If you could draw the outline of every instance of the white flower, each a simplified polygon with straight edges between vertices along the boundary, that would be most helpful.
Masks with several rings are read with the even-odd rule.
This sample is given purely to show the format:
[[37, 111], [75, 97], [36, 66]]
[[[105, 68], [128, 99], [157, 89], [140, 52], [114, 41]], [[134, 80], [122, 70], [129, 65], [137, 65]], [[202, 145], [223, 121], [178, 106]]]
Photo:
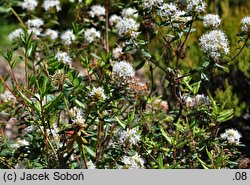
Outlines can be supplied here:
[[68, 45], [72, 44], [72, 42], [76, 40], [76, 36], [74, 34], [72, 30], [68, 30], [66, 31], [63, 33], [62, 33], [61, 37], [63, 44]]
[[69, 65], [71, 68], [72, 64], [72, 60], [70, 56], [65, 52], [60, 52], [59, 50], [55, 56], [55, 57], [59, 62], [63, 62], [65, 64]]
[[82, 115], [82, 111], [76, 107], [74, 107], [70, 109], [69, 112], [71, 117], [75, 117], [80, 116]]
[[92, 5], [90, 9], [92, 10], [89, 12], [90, 17], [94, 18], [96, 15], [98, 17], [106, 15], [105, 14], [105, 8], [103, 6], [99, 5], [93, 5], [93, 7]]
[[204, 2], [202, 1], [204, 0], [187, 0], [187, 11], [194, 11], [198, 13], [200, 13], [204, 12], [206, 7], [206, 3]]
[[204, 96], [204, 95], [197, 94], [196, 96], [192, 98], [193, 97], [188, 96], [184, 96], [183, 99], [185, 103], [185, 106], [188, 107], [193, 107], [203, 105], [208, 105], [210, 104], [210, 100], [208, 96]]
[[138, 34], [138, 30], [140, 25], [133, 19], [131, 18], [122, 18], [116, 25], [116, 27], [117, 31], [120, 36], [127, 36], [136, 37]]
[[[185, 16], [186, 12], [179, 9], [178, 8], [176, 4], [171, 3], [167, 4], [165, 3], [160, 6], [160, 10], [158, 12], [159, 16], [166, 18], [168, 22], [175, 22], [170, 26], [176, 27], [180, 27], [181, 25], [185, 26], [186, 25], [182, 23], [185, 23], [191, 20], [193, 18], [190, 16]], [[176, 22], [178, 23], [175, 23]]]
[[121, 19], [121, 17], [114, 14], [115, 15], [111, 15], [109, 19], [109, 22], [111, 26], [113, 26], [117, 24]]
[[87, 162], [87, 165], [88, 169], [96, 169], [96, 167], [94, 163], [90, 160], [90, 161]]
[[124, 83], [128, 83], [135, 74], [135, 72], [132, 66], [132, 65], [125, 61], [120, 61], [122, 62], [118, 62], [114, 63], [112, 73], [115, 78], [122, 81]]
[[227, 129], [225, 132], [220, 135], [221, 138], [228, 141], [228, 143], [233, 144], [237, 144], [237, 146], [240, 142], [240, 138], [242, 137], [240, 133], [236, 130], [232, 129]]
[[41, 33], [41, 29], [39, 28], [32, 27], [34, 28], [28, 28], [28, 34], [32, 34], [31, 33], [35, 36], [39, 36]]
[[52, 128], [46, 129], [47, 131], [47, 133], [51, 134], [51, 135], [58, 146], [59, 146], [60, 137], [58, 133], [59, 131], [59, 130], [56, 124], [54, 124], [50, 127]]
[[104, 89], [102, 87], [98, 87], [98, 88], [93, 87], [92, 92], [91, 90], [90, 96], [96, 99], [101, 100], [99, 99], [105, 100], [107, 98], [104, 92]]
[[25, 134], [26, 133], [31, 133], [37, 130], [38, 128], [36, 126], [32, 125], [29, 126], [24, 129]]
[[158, 13], [160, 14], [158, 15], [162, 17], [166, 17], [170, 19], [171, 19], [176, 16], [177, 12], [179, 11], [177, 6], [175, 4], [171, 3], [167, 4], [165, 3], [160, 7], [160, 11]]
[[209, 105], [210, 104], [210, 100], [209, 97], [202, 94], [197, 94], [194, 99], [197, 106], [202, 105], [202, 104]]
[[82, 127], [84, 127], [85, 119], [84, 120], [83, 116], [76, 116], [73, 120], [72, 118], [72, 123]]
[[32, 11], [36, 8], [38, 4], [37, 0], [24, 0], [24, 1], [20, 3], [21, 7], [24, 9], [26, 9]]
[[60, 11], [61, 9], [61, 5], [59, 0], [45, 0], [42, 6], [43, 6], [43, 8], [47, 11], [48, 11], [52, 8], [55, 7], [57, 11]]
[[28, 20], [26, 24], [27, 24], [28, 28], [39, 28], [44, 25], [44, 21], [40, 18], [34, 18], [36, 19]]
[[246, 32], [250, 32], [250, 16], [248, 16], [244, 18], [241, 20], [242, 25], [241, 30]]
[[101, 35], [99, 31], [98, 31], [94, 28], [89, 28], [91, 29], [86, 29], [84, 34], [85, 38], [88, 43], [92, 43], [96, 38], [100, 38]]
[[143, 169], [144, 167], [144, 161], [136, 151], [135, 155], [131, 156], [123, 156], [121, 160], [121, 163], [122, 161], [125, 165], [124, 168], [127, 169]]
[[229, 42], [224, 32], [220, 30], [214, 30], [201, 36], [200, 40], [201, 48], [206, 54], [214, 60], [216, 61], [220, 59], [221, 58], [221, 54], [228, 54], [230, 50], [229, 47]]
[[49, 37], [50, 39], [54, 40], [58, 38], [58, 32], [49, 28], [45, 31], [45, 35]]
[[208, 14], [204, 16], [203, 25], [206, 27], [218, 28], [220, 25], [221, 20], [220, 19], [218, 15], [214, 14]]
[[120, 144], [124, 144], [126, 141], [130, 141], [128, 142], [132, 145], [136, 145], [140, 140], [141, 142], [141, 137], [138, 131], [138, 126], [137, 128], [129, 129], [125, 130], [127, 131], [120, 130], [122, 131], [118, 131], [118, 141]]
[[76, 124], [83, 127], [85, 123], [85, 120], [83, 116], [83, 112], [79, 109], [77, 107], [73, 107], [73, 108], [69, 110], [69, 113], [72, 118], [73, 125], [74, 124]]
[[122, 14], [123, 17], [131, 18], [136, 19], [138, 18], [138, 11], [136, 9], [132, 8], [128, 7], [130, 8], [123, 9]]
[[143, 0], [142, 3], [143, 8], [147, 9], [151, 9], [150, 10], [154, 7], [156, 7], [164, 2], [162, 1], [164, 0]]
[[15, 143], [11, 145], [13, 148], [18, 148], [22, 146], [26, 146], [29, 145], [29, 142], [24, 139], [20, 139], [18, 138], [15, 142]]
[[16, 101], [16, 97], [8, 90], [7, 90], [2, 94], [0, 94], [0, 99], [5, 102], [14, 101], [15, 102]]
[[123, 54], [122, 50], [123, 50], [121, 47], [117, 47], [113, 49], [112, 52], [114, 58], [116, 59], [120, 58]]
[[23, 29], [19, 28], [20, 29], [17, 29], [11, 32], [8, 36], [9, 40], [11, 41], [19, 39], [21, 35], [24, 35], [24, 33]]
[[185, 105], [187, 107], [194, 107], [195, 103], [194, 104], [194, 99], [190, 97], [184, 97]]
[[40, 27], [44, 25], [44, 21], [40, 18], [34, 18], [36, 19], [28, 20], [26, 24], [27, 24], [28, 28], [28, 33], [30, 34], [32, 33], [37, 36], [41, 34], [42, 29]]

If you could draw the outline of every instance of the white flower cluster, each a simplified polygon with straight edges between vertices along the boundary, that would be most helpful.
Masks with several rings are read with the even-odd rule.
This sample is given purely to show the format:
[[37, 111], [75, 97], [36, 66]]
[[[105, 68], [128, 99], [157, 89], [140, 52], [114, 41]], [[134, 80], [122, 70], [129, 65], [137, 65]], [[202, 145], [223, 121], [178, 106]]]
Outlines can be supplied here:
[[71, 68], [72, 64], [72, 60], [70, 56], [65, 52], [60, 52], [60, 51], [56, 53], [55, 57], [59, 62], [63, 62], [65, 64], [69, 65]]
[[126, 131], [122, 130], [117, 133], [119, 137], [118, 139], [118, 143], [123, 144], [127, 142], [128, 141], [131, 145], [135, 145], [139, 142], [141, 141], [141, 137], [139, 133], [138, 132], [138, 127], [131, 129], [127, 129]]
[[135, 73], [135, 72], [131, 64], [125, 61], [122, 61], [114, 63], [112, 73], [115, 78], [121, 81], [123, 82], [121, 83], [129, 83], [132, 77], [134, 77]]
[[125, 164], [124, 168], [127, 169], [143, 169], [144, 167], [144, 161], [138, 153], [136, 151], [135, 155], [131, 156], [123, 156], [121, 160], [121, 162], [123, 162]]
[[143, 8], [146, 9], [150, 9], [150, 10], [154, 7], [156, 7], [163, 3], [163, 0], [143, 0], [142, 3]]
[[113, 26], [117, 24], [122, 18], [119, 16], [114, 14], [110, 16], [109, 21], [110, 25]]
[[229, 42], [226, 35], [223, 31], [219, 30], [213, 30], [209, 32], [202, 35], [200, 39], [200, 41], [201, 49], [210, 57], [214, 60], [217, 61], [220, 59], [222, 54], [228, 54], [230, 50], [229, 47]]
[[52, 40], [54, 40], [58, 38], [58, 31], [53, 30], [49, 28], [45, 31], [45, 35], [47, 36]]
[[23, 36], [24, 34], [24, 33], [23, 29], [19, 28], [11, 32], [8, 36], [9, 40], [11, 41], [18, 40], [22, 34]]
[[208, 28], [218, 28], [220, 25], [221, 20], [219, 16], [215, 14], [208, 14], [204, 16], [203, 25]]
[[185, 102], [185, 106], [188, 107], [196, 107], [202, 105], [208, 105], [210, 104], [210, 100], [208, 96], [205, 96], [203, 95], [198, 94], [194, 97], [184, 96], [183, 99]]
[[32, 11], [37, 7], [38, 3], [38, 1], [36, 0], [24, 0], [24, 1], [20, 3], [20, 4], [23, 9], [28, 9], [26, 10]]
[[98, 87], [98, 88], [93, 87], [92, 92], [91, 90], [90, 96], [98, 100], [105, 100], [107, 98], [104, 92], [104, 89], [102, 87]]
[[172, 25], [175, 27], [179, 27], [179, 25], [181, 22], [186, 23], [186, 22], [191, 20], [192, 19], [191, 16], [183, 16], [187, 13], [186, 12], [179, 9], [176, 4], [172, 3], [167, 4], [165, 3], [161, 5], [160, 8], [159, 13], [158, 11], [159, 16], [164, 17], [166, 18], [168, 22], [179, 22]]
[[79, 125], [80, 126], [84, 126], [85, 120], [83, 116], [83, 114], [81, 110], [76, 107], [73, 107], [73, 108], [69, 110], [69, 112], [70, 116], [74, 119], [72, 119], [73, 124]]
[[7, 89], [4, 93], [0, 94], [0, 100], [2, 100], [4, 102], [14, 101], [15, 102], [16, 101], [16, 97], [8, 90]]
[[136, 19], [138, 18], [138, 11], [136, 9], [132, 8], [128, 7], [130, 8], [123, 9], [122, 13], [121, 13], [123, 17], [131, 18]]
[[109, 21], [109, 22], [112, 27], [113, 25], [116, 30], [119, 36], [124, 37], [122, 36], [133, 37], [137, 37], [139, 34], [138, 30], [140, 26], [140, 24], [135, 20], [137, 19], [139, 15], [137, 9], [133, 8], [126, 8], [122, 10], [121, 14], [122, 16], [115, 15], [115, 14], [110, 16]]
[[127, 17], [123, 18], [116, 24], [116, 28], [119, 35], [122, 36], [137, 37], [139, 33], [140, 32], [137, 32], [139, 28], [140, 25], [132, 18], [125, 18]]
[[90, 7], [91, 11], [89, 11], [89, 13], [90, 17], [95, 18], [93, 17], [98, 17], [106, 15], [105, 14], [105, 8], [103, 6], [99, 5], [94, 5]]
[[91, 160], [87, 162], [87, 168], [90, 169], [96, 169], [96, 167], [94, 163], [93, 163]]
[[68, 30], [64, 32], [61, 34], [61, 37], [63, 44], [68, 45], [72, 44], [72, 42], [76, 40], [76, 36], [74, 34], [72, 30]]
[[117, 47], [112, 50], [112, 54], [115, 59], [119, 59], [123, 54], [122, 49], [123, 51], [122, 47]]
[[178, 11], [179, 11], [177, 6], [173, 3], [168, 3], [170, 4], [165, 3], [163, 4], [162, 4], [161, 8], [160, 6], [159, 16], [163, 17], [167, 17], [170, 18], [175, 17]]
[[37, 36], [38, 36], [40, 35], [42, 30], [41, 28], [44, 24], [44, 21], [40, 18], [34, 18], [36, 19], [28, 20], [26, 24], [27, 24], [28, 28], [28, 32], [29, 34], [32, 33]]
[[61, 5], [59, 0], [45, 0], [43, 4], [44, 5], [42, 5], [45, 10], [45, 11], [49, 11], [51, 9], [55, 7], [56, 11], [60, 11], [61, 9]]
[[29, 144], [29, 142], [28, 141], [24, 139], [20, 139], [18, 138], [15, 142], [15, 143], [10, 146], [14, 148], [19, 148], [23, 146], [28, 146]]
[[250, 32], [250, 16], [246, 16], [248, 17], [244, 17], [241, 21], [242, 25], [241, 30], [246, 32]]
[[84, 34], [85, 38], [88, 43], [92, 43], [95, 39], [100, 38], [101, 35], [99, 31], [98, 31], [94, 28], [89, 28], [91, 29], [86, 29]]
[[196, 11], [194, 12], [200, 13], [205, 12], [206, 7], [206, 3], [202, 0], [187, 0], [187, 11]]
[[27, 25], [29, 28], [36, 27], [34, 28], [39, 28], [44, 25], [44, 21], [43, 20], [39, 18], [34, 18], [36, 19], [29, 20], [27, 21]]
[[58, 143], [60, 142], [60, 138], [59, 133], [58, 135], [59, 130], [56, 124], [54, 124], [50, 127], [52, 128], [47, 129], [47, 133], [48, 133], [53, 137], [53, 141], [55, 141], [58, 146], [62, 143]]
[[240, 138], [242, 137], [240, 133], [236, 130], [232, 129], [227, 129], [225, 132], [220, 135], [221, 138], [228, 141], [229, 144], [234, 144], [238, 145], [240, 142]]

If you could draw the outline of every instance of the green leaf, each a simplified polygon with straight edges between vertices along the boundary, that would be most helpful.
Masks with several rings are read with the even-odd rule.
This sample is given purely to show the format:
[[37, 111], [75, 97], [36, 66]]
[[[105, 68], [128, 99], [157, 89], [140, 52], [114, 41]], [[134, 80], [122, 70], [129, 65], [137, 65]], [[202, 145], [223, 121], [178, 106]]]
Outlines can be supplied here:
[[205, 169], [209, 169], [208, 165], [197, 156], [197, 158], [200, 163], [203, 167]]
[[194, 83], [190, 86], [192, 86], [192, 92], [195, 96], [198, 92], [200, 87], [201, 81]]
[[126, 128], [126, 124], [123, 122], [117, 117], [116, 118], [115, 116], [116, 120], [120, 126], [124, 129]]
[[189, 141], [187, 139], [181, 142], [176, 145], [177, 148], [181, 148]]
[[135, 68], [135, 70], [139, 70], [140, 69], [144, 66], [145, 62], [145, 60], [144, 60], [138, 64]]
[[11, 12], [11, 9], [9, 8], [5, 8], [7, 7], [0, 6], [0, 13], [6, 14], [5, 13]]
[[88, 146], [84, 145], [84, 148], [86, 151], [88, 153], [93, 157], [95, 158], [96, 156], [95, 152], [90, 148]]
[[229, 73], [229, 71], [228, 67], [223, 66], [217, 63], [215, 63], [214, 66], [226, 72], [227, 73]]
[[32, 105], [32, 101], [24, 95], [21, 91], [17, 90], [19, 94], [24, 101], [30, 105]]
[[213, 157], [212, 153], [208, 151], [207, 146], [206, 148], [206, 152], [211, 162], [213, 161]]
[[143, 49], [141, 49], [141, 53], [143, 57], [148, 58], [152, 58], [151, 54], [147, 51]]
[[159, 154], [157, 159], [158, 161], [159, 169], [163, 169], [164, 168], [163, 163], [163, 159], [161, 154]]
[[229, 120], [233, 118], [234, 110], [235, 109], [229, 109], [225, 110], [219, 113], [219, 117], [218, 115], [217, 120], [219, 122], [224, 122]]
[[84, 109], [85, 109], [85, 105], [83, 103], [76, 99], [75, 102], [78, 106]]
[[172, 139], [168, 136], [167, 131], [166, 133], [162, 127], [160, 127], [160, 130], [163, 136], [167, 141], [169, 144], [172, 144]]
[[85, 3], [87, 6], [91, 4], [93, 0], [86, 0]]
[[222, 166], [223, 158], [223, 153], [220, 153], [217, 157], [215, 161], [215, 166], [216, 168], [220, 168]]
[[201, 73], [201, 79], [205, 81], [209, 81], [209, 80], [206, 74], [205, 73]]

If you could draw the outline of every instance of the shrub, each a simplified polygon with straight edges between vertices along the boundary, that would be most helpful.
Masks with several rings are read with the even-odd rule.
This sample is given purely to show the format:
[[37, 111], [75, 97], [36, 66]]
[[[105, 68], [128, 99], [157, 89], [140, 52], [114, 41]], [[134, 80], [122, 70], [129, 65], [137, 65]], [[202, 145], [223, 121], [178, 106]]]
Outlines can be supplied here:
[[[245, 146], [240, 142], [241, 135], [236, 129], [229, 129], [220, 134], [219, 127], [234, 116], [234, 110], [226, 107], [226, 101], [217, 103], [213, 96], [214, 92], [210, 85], [214, 74], [229, 70], [227, 66], [228, 62], [235, 60], [245, 47], [249, 47], [250, 28], [249, 17], [244, 18], [237, 39], [241, 48], [237, 51], [230, 51], [230, 39], [220, 26], [220, 18], [216, 15], [205, 21], [206, 30], [198, 41], [203, 54], [198, 65], [183, 69], [182, 64], [188, 52], [188, 39], [196, 30], [196, 25], [203, 20], [207, 6], [203, 0], [195, 1], [191, 0], [167, 2], [163, 1], [143, 0], [136, 1], [128, 6], [120, 3], [114, 4], [119, 10], [123, 9], [121, 15], [110, 14], [108, 6], [94, 5], [89, 2], [75, 1], [66, 2], [54, 1], [39, 3], [35, 0], [26, 1], [22, 3], [5, 1], [4, 5], [19, 19], [20, 28], [8, 36], [13, 42], [12, 47], [1, 53], [10, 70], [8, 75], [1, 76], [0, 97], [1, 125], [0, 168], [110, 168], [114, 169], [165, 168], [236, 168], [241, 154], [238, 149]], [[75, 9], [73, 25], [66, 25], [59, 17], [60, 12], [65, 12]], [[16, 75], [15, 68], [20, 68], [24, 76], [19, 78]], [[18, 14], [15, 10], [18, 5], [24, 9], [23, 14]], [[157, 44], [158, 51], [152, 48]]]

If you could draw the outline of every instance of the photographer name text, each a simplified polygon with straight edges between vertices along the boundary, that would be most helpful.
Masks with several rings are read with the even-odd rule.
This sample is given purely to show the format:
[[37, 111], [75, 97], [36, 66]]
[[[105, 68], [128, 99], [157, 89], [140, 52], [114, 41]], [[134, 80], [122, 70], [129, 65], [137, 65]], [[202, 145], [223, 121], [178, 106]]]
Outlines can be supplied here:
[[52, 173], [44, 172], [38, 173], [34, 173], [24, 172], [18, 173], [14, 172], [10, 173], [5, 172], [3, 176], [4, 181], [6, 182], [10, 181], [14, 182], [19, 181], [49, 181], [53, 180], [58, 181], [84, 181], [84, 176], [83, 172], [75, 173], [64, 172], [64, 173], [56, 171]]

